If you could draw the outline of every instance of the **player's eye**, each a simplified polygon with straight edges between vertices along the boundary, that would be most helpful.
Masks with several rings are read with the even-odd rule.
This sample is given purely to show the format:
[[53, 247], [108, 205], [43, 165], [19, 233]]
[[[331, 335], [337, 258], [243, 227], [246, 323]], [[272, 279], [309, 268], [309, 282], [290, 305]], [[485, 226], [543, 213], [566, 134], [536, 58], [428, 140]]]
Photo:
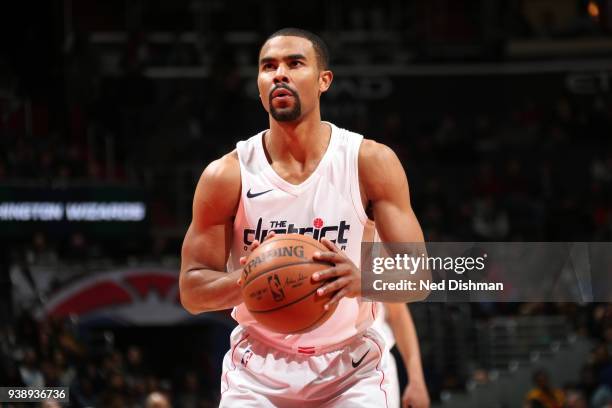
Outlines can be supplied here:
[[264, 63], [262, 66], [262, 70], [269, 70], [274, 69], [274, 65], [271, 63]]
[[296, 60], [292, 60], [291, 62], [290, 60], [289, 66], [292, 67], [296, 67], [302, 65], [303, 65], [301, 61]]

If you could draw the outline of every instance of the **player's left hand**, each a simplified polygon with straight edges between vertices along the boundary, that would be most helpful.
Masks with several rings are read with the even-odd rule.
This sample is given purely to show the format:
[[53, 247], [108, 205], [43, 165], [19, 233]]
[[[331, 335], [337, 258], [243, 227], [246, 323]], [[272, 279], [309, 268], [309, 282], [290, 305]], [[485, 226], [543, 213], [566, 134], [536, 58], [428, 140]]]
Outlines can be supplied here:
[[428, 393], [426, 386], [422, 383], [417, 381], [411, 381], [405, 389], [402, 396], [402, 408], [430, 408], [430, 401]]
[[[249, 255], [256, 249], [261, 245], [259, 241], [260, 240], [254, 240], [249, 248]], [[248, 255], [247, 255], [240, 257], [239, 261], [240, 265], [240, 266], [244, 267], [246, 264], [248, 257]], [[270, 231], [264, 239], [264, 242], [268, 239], [272, 238], [276, 235], [274, 231]], [[242, 275], [237, 281], [238, 286], [242, 286]]]
[[334, 266], [324, 270], [316, 272], [312, 275], [312, 279], [316, 281], [324, 281], [334, 279], [317, 290], [317, 295], [322, 296], [326, 294], [335, 292], [334, 297], [324, 306], [327, 310], [334, 304], [339, 302], [342, 297], [355, 297], [361, 295], [361, 272], [353, 262], [339, 249], [332, 242], [325, 238], [321, 238], [321, 243], [329, 249], [329, 252], [316, 252], [313, 257], [315, 260], [333, 263]]

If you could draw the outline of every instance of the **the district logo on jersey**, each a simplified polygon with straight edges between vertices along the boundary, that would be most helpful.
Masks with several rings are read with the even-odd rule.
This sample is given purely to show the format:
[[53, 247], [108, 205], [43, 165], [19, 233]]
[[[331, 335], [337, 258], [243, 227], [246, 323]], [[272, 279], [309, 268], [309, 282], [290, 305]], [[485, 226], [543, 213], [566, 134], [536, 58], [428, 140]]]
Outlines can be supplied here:
[[298, 226], [286, 220], [274, 220], [268, 221], [270, 227], [262, 229], [263, 219], [260, 216], [255, 229], [245, 228], [243, 231], [243, 241], [246, 251], [254, 240], [263, 241], [269, 232], [273, 231], [278, 234], [285, 234], [296, 233], [304, 235], [310, 235], [316, 240], [320, 240], [324, 237], [335, 243], [341, 250], [345, 250], [348, 244], [348, 240], [344, 233], [350, 230], [350, 225], [345, 220], [341, 220], [337, 225], [325, 225], [324, 220], [319, 217], [314, 218], [312, 222], [312, 226]]

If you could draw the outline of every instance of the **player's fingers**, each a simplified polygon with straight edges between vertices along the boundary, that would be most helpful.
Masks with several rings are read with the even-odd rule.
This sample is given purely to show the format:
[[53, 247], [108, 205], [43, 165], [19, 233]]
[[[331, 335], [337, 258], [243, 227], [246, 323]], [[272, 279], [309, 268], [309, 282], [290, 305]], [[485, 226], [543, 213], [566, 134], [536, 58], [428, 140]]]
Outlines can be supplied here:
[[260, 243], [259, 240], [254, 240], [251, 245], [250, 248], [251, 251], [254, 251], [259, 245], [260, 247]]
[[335, 264], [341, 262], [343, 259], [342, 255], [338, 253], [332, 252], [324, 252], [316, 251], [313, 255], [314, 260], [330, 262]]
[[242, 285], [242, 277], [237, 280], [237, 285], [241, 287]]
[[273, 231], [270, 231], [266, 236], [263, 241], [265, 242], [267, 240], [274, 237], [277, 234]]
[[324, 307], [326, 309], [324, 310], [329, 310], [332, 306], [340, 301], [348, 292], [346, 288], [347, 287], [344, 287], [335, 294], [330, 301], [326, 303]]
[[321, 296], [327, 293], [331, 293], [341, 289], [346, 286], [350, 282], [348, 279], [344, 278], [340, 278], [324, 285], [317, 290], [317, 295]]
[[245, 256], [242, 257], [241, 256], [239, 262], [241, 266], [243, 266], [247, 263], [246, 262], [247, 257]]
[[320, 281], [333, 278], [340, 276], [346, 275], [349, 270], [345, 268], [341, 268], [337, 266], [336, 266], [320, 271], [315, 272], [312, 276], [312, 279], [316, 281]]
[[341, 252], [340, 251], [336, 245], [328, 239], [326, 238], [322, 238], [320, 242], [324, 244], [327, 248], [333, 252], [337, 253]]

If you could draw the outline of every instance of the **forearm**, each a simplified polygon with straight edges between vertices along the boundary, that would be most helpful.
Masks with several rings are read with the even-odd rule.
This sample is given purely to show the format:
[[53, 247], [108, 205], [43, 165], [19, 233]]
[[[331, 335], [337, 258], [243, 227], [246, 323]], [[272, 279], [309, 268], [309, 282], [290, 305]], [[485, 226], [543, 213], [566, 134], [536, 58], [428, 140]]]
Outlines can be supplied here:
[[387, 319], [391, 327], [396, 340], [396, 344], [401, 355], [409, 378], [411, 382], [416, 381], [424, 384], [424, 379], [419, 345], [415, 327], [411, 316], [405, 304], [384, 304], [388, 312]]
[[186, 310], [193, 314], [231, 308], [241, 303], [242, 299], [241, 290], [237, 282], [240, 277], [241, 270], [230, 272], [222, 272], [205, 269], [195, 269], [182, 272], [179, 281], [180, 295], [182, 304]]

